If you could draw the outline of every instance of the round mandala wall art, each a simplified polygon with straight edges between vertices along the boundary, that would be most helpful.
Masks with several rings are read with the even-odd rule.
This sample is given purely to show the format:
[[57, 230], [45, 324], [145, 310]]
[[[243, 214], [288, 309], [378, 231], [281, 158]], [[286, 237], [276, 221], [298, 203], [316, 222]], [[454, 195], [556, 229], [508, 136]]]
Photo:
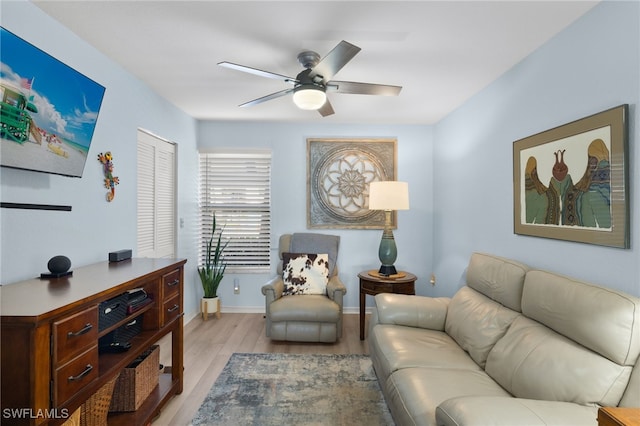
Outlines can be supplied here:
[[396, 180], [396, 139], [307, 139], [308, 166], [307, 177], [308, 186], [307, 195], [307, 220], [309, 228], [383, 229], [384, 225], [384, 213], [380, 211], [372, 211], [368, 209], [368, 201], [369, 183], [376, 181]]

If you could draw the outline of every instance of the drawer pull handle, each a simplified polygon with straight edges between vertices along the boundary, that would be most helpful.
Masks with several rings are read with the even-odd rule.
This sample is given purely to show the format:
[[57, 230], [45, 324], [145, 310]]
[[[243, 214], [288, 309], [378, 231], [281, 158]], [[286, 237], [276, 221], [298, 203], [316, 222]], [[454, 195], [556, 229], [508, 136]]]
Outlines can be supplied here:
[[93, 327], [94, 326], [90, 323], [87, 323], [82, 329], [76, 332], [68, 332], [67, 335], [69, 337], [76, 337], [85, 334], [90, 331]]
[[134, 319], [134, 320], [126, 324], [126, 327], [131, 327], [136, 325], [137, 323], [137, 319]]
[[177, 304], [175, 304], [172, 308], [168, 308], [167, 311], [168, 312], [170, 313], [175, 311], [175, 310], [179, 309], [179, 305]]
[[180, 283], [179, 279], [177, 279], [169, 283], [167, 283], [167, 286], [171, 287], [179, 284]]
[[68, 379], [69, 382], [78, 381], [82, 379], [87, 375], [93, 370], [93, 366], [90, 364], [88, 364], [83, 372], [76, 376], [69, 376]]
[[107, 306], [104, 310], [104, 313], [105, 315], [110, 313], [115, 310], [120, 306], [120, 303], [116, 303], [112, 305], [108, 307]]

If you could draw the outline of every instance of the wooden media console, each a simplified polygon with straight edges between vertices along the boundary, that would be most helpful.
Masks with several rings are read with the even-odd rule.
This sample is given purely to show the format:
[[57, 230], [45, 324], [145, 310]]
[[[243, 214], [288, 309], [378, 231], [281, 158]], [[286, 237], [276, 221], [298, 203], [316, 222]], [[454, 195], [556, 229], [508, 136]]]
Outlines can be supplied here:
[[[164, 336], [171, 333], [171, 373], [160, 373], [159, 384], [135, 412], [109, 413], [108, 425], [148, 425], [173, 395], [181, 393], [183, 389], [183, 301], [184, 259], [159, 259], [135, 258], [119, 262], [103, 262], [75, 269], [71, 276], [54, 279], [33, 279], [0, 287], [1, 310], [0, 327], [1, 381], [0, 422], [9, 424], [40, 425], [60, 425], [105, 384], [116, 376], [137, 357]], [[137, 288], [141, 288], [152, 298], [153, 302], [113, 323], [106, 326], [99, 321], [101, 304]], [[98, 339], [137, 318], [142, 320], [142, 331], [131, 339], [129, 351], [104, 353], [98, 350]]]

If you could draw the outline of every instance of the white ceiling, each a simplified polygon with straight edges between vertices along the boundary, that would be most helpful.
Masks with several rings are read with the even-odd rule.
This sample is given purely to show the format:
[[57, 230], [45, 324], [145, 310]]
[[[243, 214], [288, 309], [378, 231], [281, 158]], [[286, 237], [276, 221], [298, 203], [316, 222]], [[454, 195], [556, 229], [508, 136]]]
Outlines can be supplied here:
[[[197, 119], [341, 123], [431, 124], [444, 117], [594, 6], [598, 1], [217, 1], [52, 1], [33, 1], [41, 9], [150, 86], [155, 91]], [[336, 80], [357, 81], [404, 86], [398, 97], [340, 94], [328, 94], [336, 114], [323, 118], [317, 112], [297, 110], [288, 96], [247, 108], [237, 108], [239, 104], [289, 87], [286, 83], [216, 66], [219, 61], [228, 61], [294, 77], [302, 68], [295, 59], [300, 51], [313, 50], [324, 56], [342, 39], [361, 47], [362, 51], [335, 76]]]

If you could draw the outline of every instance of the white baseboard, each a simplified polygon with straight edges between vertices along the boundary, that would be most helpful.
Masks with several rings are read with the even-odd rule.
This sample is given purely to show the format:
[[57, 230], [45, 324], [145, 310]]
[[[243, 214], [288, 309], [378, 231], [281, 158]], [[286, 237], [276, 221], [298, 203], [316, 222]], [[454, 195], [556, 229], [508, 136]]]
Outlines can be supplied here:
[[185, 314], [183, 323], [183, 327], [196, 317], [200, 316], [200, 312], [194, 312], [190, 314]]
[[265, 308], [263, 305], [258, 307], [254, 306], [223, 306], [221, 312], [222, 313], [256, 313], [265, 314]]
[[[221, 312], [222, 313], [260, 313], [265, 314], [264, 306], [257, 307], [243, 306], [223, 306]], [[359, 314], [359, 308], [355, 307], [348, 307], [343, 309], [343, 314]], [[366, 307], [365, 313], [371, 313], [371, 309]]]

